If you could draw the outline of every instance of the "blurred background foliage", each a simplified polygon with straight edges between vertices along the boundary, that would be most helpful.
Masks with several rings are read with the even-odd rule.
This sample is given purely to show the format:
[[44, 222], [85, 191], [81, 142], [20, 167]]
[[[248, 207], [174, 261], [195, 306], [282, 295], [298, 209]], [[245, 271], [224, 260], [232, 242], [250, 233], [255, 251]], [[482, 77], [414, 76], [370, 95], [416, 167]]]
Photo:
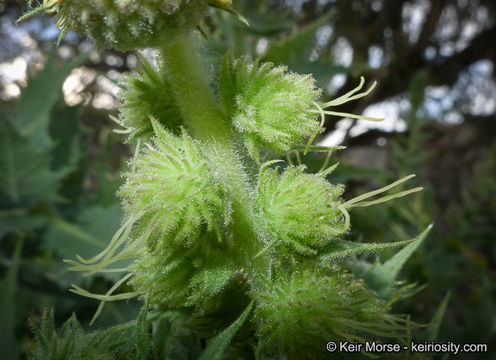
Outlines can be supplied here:
[[[246, 54], [279, 64], [287, 64], [292, 71], [313, 74], [327, 99], [355, 88], [361, 75], [380, 84], [373, 93], [359, 101], [341, 106], [338, 111], [385, 117], [382, 123], [328, 117], [319, 144], [348, 146], [332, 157], [341, 164], [328, 180], [347, 184], [346, 198], [382, 186], [413, 172], [416, 184], [426, 187], [423, 192], [379, 206], [354, 210], [348, 239], [372, 242], [403, 240], [416, 236], [432, 222], [435, 229], [402, 270], [402, 281], [417, 284], [415, 296], [398, 302], [394, 311], [410, 314], [414, 321], [427, 324], [449, 291], [451, 295], [437, 341], [488, 343], [489, 354], [464, 355], [463, 359], [493, 359], [496, 355], [496, 296], [495, 292], [496, 218], [496, 89], [495, 76], [496, 2], [489, 0], [362, 0], [234, 0], [234, 7], [249, 21], [250, 27], [216, 10], [203, 19], [205, 61], [215, 76], [220, 57], [231, 47], [235, 56]], [[49, 18], [40, 16], [18, 25], [14, 22], [28, 6], [29, 1], [0, 1], [0, 330], [0, 347], [6, 360], [22, 357], [34, 346], [28, 319], [38, 323], [44, 307], [55, 307], [55, 320], [59, 326], [75, 312], [85, 327], [96, 308], [95, 302], [72, 294], [66, 290], [73, 282], [97, 292], [106, 292], [113, 275], [88, 279], [67, 271], [62, 259], [96, 254], [118, 228], [122, 213], [115, 191], [121, 183], [119, 174], [133, 150], [133, 144], [122, 144], [122, 137], [112, 132], [116, 125], [108, 117], [116, 114], [117, 96], [124, 73], [137, 65], [137, 54], [94, 49], [91, 42], [70, 32], [56, 49], [54, 45], [59, 32]], [[121, 323], [135, 318], [140, 307], [137, 302], [108, 303], [95, 328]], [[311, 169], [318, 169], [326, 156], [318, 153], [300, 158]], [[358, 274], [370, 267], [370, 257], [348, 262]], [[153, 60], [154, 53], [144, 50], [142, 55]], [[386, 260], [393, 253], [383, 252], [380, 260]]]

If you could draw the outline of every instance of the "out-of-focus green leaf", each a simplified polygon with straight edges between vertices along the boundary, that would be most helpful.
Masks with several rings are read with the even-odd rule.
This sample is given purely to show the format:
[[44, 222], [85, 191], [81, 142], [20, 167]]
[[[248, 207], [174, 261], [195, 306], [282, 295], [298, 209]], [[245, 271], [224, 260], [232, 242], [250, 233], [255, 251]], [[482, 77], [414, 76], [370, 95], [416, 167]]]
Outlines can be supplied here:
[[19, 355], [18, 345], [15, 339], [14, 333], [15, 323], [16, 302], [15, 300], [20, 259], [23, 242], [22, 240], [18, 240], [14, 252], [12, 262], [4, 278], [0, 280], [0, 327], [1, 331], [0, 340], [0, 348], [2, 352], [2, 358], [7, 359], [17, 359]]
[[264, 56], [262, 57], [262, 61], [268, 61], [277, 64], [286, 65], [293, 71], [302, 74], [312, 74], [317, 81], [320, 87], [326, 88], [331, 78], [337, 74], [348, 74], [353, 72], [357, 72], [361, 74], [370, 70], [370, 67], [366, 64], [355, 64], [345, 67], [320, 59], [317, 61], [310, 61], [310, 56], [315, 46], [315, 40], [318, 29], [328, 22], [330, 18], [330, 13], [323, 16], [304, 28], [296, 30], [292, 35], [288, 36], [281, 41], [270, 45]]
[[435, 341], [437, 337], [441, 323], [449, 301], [451, 293], [449, 291], [440, 305], [436, 311], [431, 321], [431, 323], [426, 329], [424, 335], [426, 341]]
[[55, 220], [53, 224], [52, 229], [45, 239], [45, 246], [56, 251], [61, 255], [65, 257], [72, 257], [77, 254], [83, 257], [92, 257], [105, 248], [109, 241], [120, 226], [120, 221], [122, 216], [122, 212], [119, 204], [106, 208], [99, 206], [89, 207], [83, 210], [79, 216], [75, 224], [71, 224], [62, 220]]
[[[340, 164], [332, 174], [326, 178], [333, 183], [345, 183], [353, 179], [356, 181], [361, 178], [372, 178], [380, 183], [388, 183], [390, 179], [390, 175], [385, 173], [382, 169], [366, 168], [361, 168], [357, 166], [344, 163], [345, 162], [340, 162]], [[322, 163], [323, 159], [316, 159], [311, 161], [308, 167], [312, 166], [317, 169]]]
[[287, 14], [282, 14], [279, 12], [272, 11], [274, 12], [261, 13], [257, 11], [258, 12], [251, 12], [247, 14], [243, 13], [249, 24], [250, 25], [242, 29], [248, 33], [255, 34], [261, 36], [265, 36], [270, 37], [281, 33], [290, 30], [294, 24], [294, 20], [291, 20]]
[[51, 151], [52, 157], [52, 168], [66, 172], [72, 171], [81, 157], [81, 153], [78, 147], [78, 141], [81, 131], [78, 125], [78, 108], [65, 106], [52, 112], [49, 129], [50, 135], [55, 143]]
[[213, 339], [211, 340], [206, 349], [200, 358], [200, 360], [218, 360], [222, 358], [226, 349], [230, 343], [232, 339], [236, 333], [246, 320], [251, 311], [253, 306], [253, 302], [251, 302], [237, 320], [233, 322], [230, 326], [223, 331]]
[[51, 170], [51, 159], [47, 151], [38, 148], [31, 144], [29, 140], [19, 134], [7, 119], [0, 117], [0, 198], [5, 197], [13, 203], [33, 203], [37, 201], [55, 202], [59, 199], [57, 192], [58, 183], [63, 175], [61, 172], [55, 172]]
[[288, 63], [290, 70], [302, 74], [311, 74], [317, 81], [318, 86], [325, 89], [334, 75], [341, 74], [352, 74], [356, 73], [363, 75], [371, 70], [367, 64], [354, 64], [346, 67], [337, 65], [331, 62], [320, 60], [312, 62], [304, 58], [299, 58]]
[[262, 59], [264, 61], [268, 61], [277, 64], [289, 64], [295, 61], [295, 59], [303, 59], [308, 61], [308, 59], [314, 46], [315, 40], [314, 42], [317, 30], [329, 20], [329, 15], [322, 17], [310, 25], [303, 29], [297, 31], [292, 35], [287, 37], [280, 42], [276, 44], [271, 45]]
[[199, 339], [195, 338], [190, 330], [186, 327], [184, 315], [177, 312], [171, 312], [164, 315], [154, 324], [153, 335], [154, 350], [156, 359], [170, 359], [179, 360], [198, 359], [201, 353], [201, 349]]
[[[422, 70], [416, 72], [411, 81], [409, 87], [410, 93], [411, 105], [412, 109], [417, 110], [422, 104], [424, 100], [424, 93], [426, 85], [428, 81], [428, 73], [426, 70]], [[411, 112], [414, 116], [414, 112]]]
[[134, 321], [102, 330], [90, 332], [85, 332], [74, 314], [64, 324], [58, 331], [55, 326], [53, 310], [44, 312], [42, 317], [40, 327], [32, 325], [36, 338], [36, 347], [34, 351], [30, 351], [29, 358], [36, 360], [100, 360], [123, 359], [135, 359], [136, 345], [130, 338], [132, 335], [132, 329], [135, 329], [138, 322]]
[[29, 138], [33, 144], [39, 147], [45, 147], [51, 145], [51, 139], [49, 133], [50, 112], [54, 105], [61, 95], [61, 87], [64, 81], [73, 69], [82, 63], [89, 56], [85, 53], [60, 66], [56, 64], [54, 54], [52, 51], [43, 69], [30, 78], [27, 87], [23, 89], [18, 104], [18, 114], [15, 125], [20, 134]]
[[35, 214], [31, 214], [26, 210], [28, 209], [20, 208], [18, 209], [4, 210], [0, 210], [0, 238], [2, 238], [5, 234], [10, 233], [21, 233], [35, 229], [42, 226], [46, 224], [47, 218], [43, 216]]

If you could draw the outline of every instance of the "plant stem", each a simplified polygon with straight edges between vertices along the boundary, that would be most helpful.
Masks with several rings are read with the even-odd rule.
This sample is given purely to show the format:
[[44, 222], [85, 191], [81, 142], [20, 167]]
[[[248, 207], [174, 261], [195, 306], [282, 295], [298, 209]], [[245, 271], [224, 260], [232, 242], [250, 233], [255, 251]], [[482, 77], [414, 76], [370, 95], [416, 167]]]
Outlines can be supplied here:
[[208, 79], [203, 68], [201, 61], [197, 54], [197, 50], [194, 42], [191, 36], [183, 36], [178, 38], [172, 43], [161, 48], [162, 59], [165, 65], [167, 72], [167, 77], [171, 84], [175, 95], [175, 99], [179, 106], [187, 126], [197, 140], [203, 140], [221, 142], [228, 140], [229, 134], [229, 127], [224, 114], [208, 85]]
[[[212, 175], [228, 189], [233, 208], [232, 218], [233, 222], [232, 230], [234, 246], [240, 247], [244, 250], [238, 259], [243, 266], [250, 262], [249, 268], [254, 268], [253, 257], [261, 248], [263, 244], [258, 238], [253, 215], [250, 185], [241, 160], [236, 154], [231, 136], [230, 124], [222, 109], [211, 90], [194, 42], [191, 36], [184, 36], [178, 38], [174, 43], [164, 46], [161, 50], [162, 60], [165, 66], [167, 79], [170, 83], [186, 125], [194, 137], [202, 142], [202, 150], [209, 161]], [[266, 259], [255, 259], [259, 267], [254, 272], [265, 272], [262, 268], [267, 268]]]

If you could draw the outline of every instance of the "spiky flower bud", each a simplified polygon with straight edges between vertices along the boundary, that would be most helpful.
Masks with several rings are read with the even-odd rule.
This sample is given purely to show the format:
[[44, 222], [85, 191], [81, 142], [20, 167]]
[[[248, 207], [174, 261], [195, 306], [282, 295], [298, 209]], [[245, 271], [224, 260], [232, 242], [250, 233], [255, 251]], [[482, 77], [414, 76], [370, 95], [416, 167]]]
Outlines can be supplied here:
[[388, 306], [373, 292], [367, 289], [363, 281], [353, 279], [352, 275], [336, 268], [332, 270], [305, 270], [287, 274], [280, 273], [266, 289], [255, 295], [258, 299], [255, 315], [260, 342], [258, 350], [268, 358], [283, 357], [290, 359], [321, 359], [327, 356], [326, 345], [328, 341], [347, 341], [351, 342], [384, 338], [401, 339], [400, 331], [405, 329], [402, 318], [388, 314]]
[[54, 14], [55, 21], [64, 34], [71, 26], [76, 32], [90, 36], [99, 46], [125, 51], [140, 48], [160, 46], [178, 34], [192, 29], [198, 22], [208, 5], [208, 1], [204, 0], [72, 0], [44, 0], [43, 9], [50, 14]]
[[218, 242], [214, 234], [204, 232], [197, 242], [187, 247], [172, 243], [165, 235], [151, 237], [149, 241], [152, 245], [140, 249], [135, 256], [135, 260], [129, 269], [133, 274], [130, 283], [136, 291], [146, 297], [150, 304], [162, 307], [180, 309], [190, 307], [201, 309], [203, 302], [221, 291], [236, 273], [237, 269], [229, 255], [233, 250], [232, 244], [225, 242]]
[[301, 75], [289, 72], [285, 66], [274, 67], [271, 63], [258, 64], [258, 62], [249, 65], [248, 58], [242, 58], [233, 62], [229, 54], [223, 60], [219, 82], [219, 89], [222, 102], [231, 118], [235, 129], [244, 135], [249, 150], [253, 154], [256, 148], [263, 146], [279, 152], [286, 151], [319, 130], [319, 124], [316, 120], [313, 103], [320, 94], [320, 90], [315, 87], [315, 80], [309, 75]]
[[154, 146], [150, 146], [130, 162], [131, 171], [125, 173], [126, 181], [119, 191], [125, 211], [129, 214], [142, 214], [140, 220], [141, 227], [156, 235], [165, 235], [169, 240], [190, 245], [205, 231], [214, 232], [220, 240], [223, 226], [229, 222], [229, 201], [218, 183], [212, 178], [207, 160], [203, 157], [199, 144], [184, 133], [181, 138], [175, 136], [164, 129], [153, 119], [156, 136], [154, 140]]
[[341, 197], [345, 187], [331, 184], [320, 175], [304, 173], [304, 167], [289, 167], [280, 175], [277, 169], [262, 169], [259, 176], [256, 199], [256, 207], [265, 226], [274, 240], [278, 242], [276, 246], [303, 255], [311, 255], [347, 230], [344, 227], [342, 214], [338, 207], [342, 202]]
[[173, 307], [192, 306], [220, 290], [236, 271], [226, 255], [232, 246], [223, 236], [225, 227], [229, 223], [230, 213], [230, 204], [226, 195], [220, 187], [212, 178], [207, 161], [203, 156], [199, 144], [184, 134], [179, 138], [166, 131], [153, 119], [155, 134], [154, 145], [149, 147], [131, 161], [130, 165], [131, 171], [126, 174], [126, 182], [118, 192], [123, 200], [124, 208], [130, 217], [138, 215], [139, 219], [136, 225], [127, 248], [135, 257], [135, 262], [129, 269], [134, 275], [130, 282], [137, 292], [146, 296], [152, 305], [165, 305]]
[[126, 75], [126, 80], [123, 84], [123, 89], [119, 96], [122, 104], [119, 108], [120, 114], [118, 123], [127, 129], [121, 132], [129, 134], [129, 140], [140, 138], [147, 140], [154, 136], [153, 128], [150, 116], [154, 118], [162, 125], [175, 134], [179, 134], [181, 125], [183, 125], [181, 112], [176, 103], [173, 93], [167, 80], [162, 71], [157, 69], [144, 58], [140, 58], [141, 69], [137, 70], [133, 73]]

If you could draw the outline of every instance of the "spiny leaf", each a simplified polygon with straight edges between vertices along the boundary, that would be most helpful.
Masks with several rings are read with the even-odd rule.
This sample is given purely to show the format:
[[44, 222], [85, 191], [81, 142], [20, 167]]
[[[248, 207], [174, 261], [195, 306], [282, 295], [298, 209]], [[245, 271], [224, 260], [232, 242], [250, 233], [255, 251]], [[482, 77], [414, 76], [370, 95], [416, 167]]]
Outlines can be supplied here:
[[46, 147], [50, 145], [51, 141], [48, 129], [50, 120], [50, 113], [52, 108], [61, 95], [61, 87], [65, 79], [75, 67], [79, 66], [88, 56], [86, 53], [82, 54], [61, 66], [56, 65], [54, 52], [52, 52], [48, 58], [44, 68], [29, 79], [27, 88], [23, 89], [18, 104], [19, 112], [15, 125], [20, 134], [29, 138], [34, 145], [41, 147]]
[[312, 49], [317, 30], [328, 21], [330, 16], [329, 14], [322, 17], [313, 23], [281, 41], [280, 43], [270, 46], [262, 60], [272, 62], [276, 64], [287, 64], [296, 59], [303, 58], [308, 59]]
[[418, 239], [411, 239], [407, 240], [389, 243], [360, 243], [342, 240], [336, 240], [332, 242], [330, 246], [331, 250], [320, 256], [319, 259], [321, 262], [325, 262], [330, 261], [348, 256], [362, 254], [360, 253], [378, 252], [383, 250], [396, 248], [405, 246], [412, 243]]
[[395, 279], [404, 264], [413, 253], [423, 241], [432, 228], [432, 223], [418, 236], [415, 239], [412, 243], [400, 251], [382, 265], [381, 266], [381, 273], [387, 273], [391, 279]]
[[185, 130], [181, 137], [177, 137], [161, 126], [157, 121], [152, 118], [152, 123], [156, 136], [152, 145], [148, 146], [141, 154], [133, 159], [130, 164], [133, 170], [126, 173], [126, 182], [117, 193], [122, 197], [124, 208], [128, 214], [136, 214], [146, 210], [142, 220], [142, 228], [147, 226], [157, 234], [173, 233], [176, 241], [193, 244], [201, 233], [201, 225], [205, 224], [208, 230], [215, 232], [219, 240], [223, 225], [229, 222], [229, 199], [226, 199], [225, 192], [220, 185], [216, 183], [209, 169], [207, 160], [202, 154], [200, 144], [187, 135]]
[[205, 351], [200, 358], [200, 360], [218, 360], [222, 359], [224, 353], [232, 339], [236, 333], [246, 320], [251, 311], [253, 305], [252, 301], [237, 320], [213, 339], [209, 343]]
[[133, 334], [133, 329], [142, 328], [148, 320], [143, 319], [139, 320], [134, 320], [130, 322], [103, 330], [95, 331], [86, 333], [82, 328], [74, 314], [62, 326], [58, 331], [55, 327], [53, 310], [46, 310], [43, 314], [40, 326], [32, 325], [36, 338], [37, 345], [33, 352], [30, 352], [30, 358], [36, 360], [99, 360], [122, 359], [136, 359], [135, 355], [137, 351], [137, 344], [133, 341], [128, 341]]
[[396, 339], [396, 342], [404, 342], [404, 332], [407, 328], [402, 317], [390, 314], [388, 305], [373, 292], [369, 290], [364, 282], [356, 278], [336, 265], [331, 268], [324, 269], [313, 265], [309, 268], [292, 272], [285, 269], [273, 274], [265, 287], [261, 287], [253, 293], [257, 300], [257, 306], [254, 312], [254, 323], [257, 324], [258, 344], [257, 352], [261, 355], [260, 359], [323, 359], [327, 357], [324, 344], [330, 339], [334, 341], [364, 342], [366, 338], [370, 341], [382, 338]]
[[183, 119], [170, 85], [166, 78], [164, 69], [156, 67], [143, 57], [139, 57], [140, 68], [135, 70], [135, 72], [126, 76], [126, 81], [122, 83], [123, 89], [119, 95], [122, 104], [119, 109], [120, 115], [116, 122], [126, 130], [114, 130], [118, 133], [129, 134], [127, 142], [138, 138], [148, 140], [154, 135], [152, 123], [154, 119], [169, 130], [176, 134], [180, 134], [180, 127], [183, 123]]
[[343, 234], [348, 229], [343, 226], [342, 216], [339, 207], [342, 202], [341, 197], [343, 186], [334, 186], [317, 174], [308, 174], [304, 172], [304, 166], [298, 167], [289, 167], [280, 175], [276, 169], [261, 169], [258, 181], [255, 205], [260, 214], [260, 218], [269, 232], [271, 237], [269, 247], [275, 246], [279, 248], [277, 253], [283, 255], [290, 254], [313, 255]]
[[432, 228], [432, 224], [431, 224], [407, 246], [404, 248], [383, 264], [376, 262], [367, 275], [366, 274], [366, 279], [370, 286], [384, 298], [389, 298], [393, 295], [393, 291], [399, 284], [396, 280], [396, 278], [403, 265], [423, 241]]
[[149, 359], [152, 352], [152, 344], [149, 331], [149, 325], [147, 321], [148, 307], [147, 305], [144, 305], [141, 310], [138, 316], [137, 323], [134, 333], [134, 341], [136, 348], [136, 352], [135, 356], [136, 360], [145, 360]]
[[32, 144], [28, 138], [21, 136], [12, 124], [5, 118], [0, 118], [0, 196], [4, 196], [13, 203], [21, 203], [30, 204], [37, 201], [54, 202], [60, 200], [57, 194], [58, 181], [64, 176], [61, 172], [55, 172], [51, 170], [51, 159], [47, 149], [43, 150], [36, 147]]
[[121, 51], [126, 51], [161, 46], [166, 41], [170, 41], [189, 29], [194, 28], [207, 9], [207, 1], [173, 0], [148, 1], [108, 0], [76, 1], [44, 0], [42, 7], [32, 11], [19, 19], [22, 21], [44, 10], [48, 14], [53, 15], [55, 23], [61, 31], [58, 41], [59, 43], [66, 33], [72, 28], [75, 32], [87, 35], [101, 48], [110, 48]]

